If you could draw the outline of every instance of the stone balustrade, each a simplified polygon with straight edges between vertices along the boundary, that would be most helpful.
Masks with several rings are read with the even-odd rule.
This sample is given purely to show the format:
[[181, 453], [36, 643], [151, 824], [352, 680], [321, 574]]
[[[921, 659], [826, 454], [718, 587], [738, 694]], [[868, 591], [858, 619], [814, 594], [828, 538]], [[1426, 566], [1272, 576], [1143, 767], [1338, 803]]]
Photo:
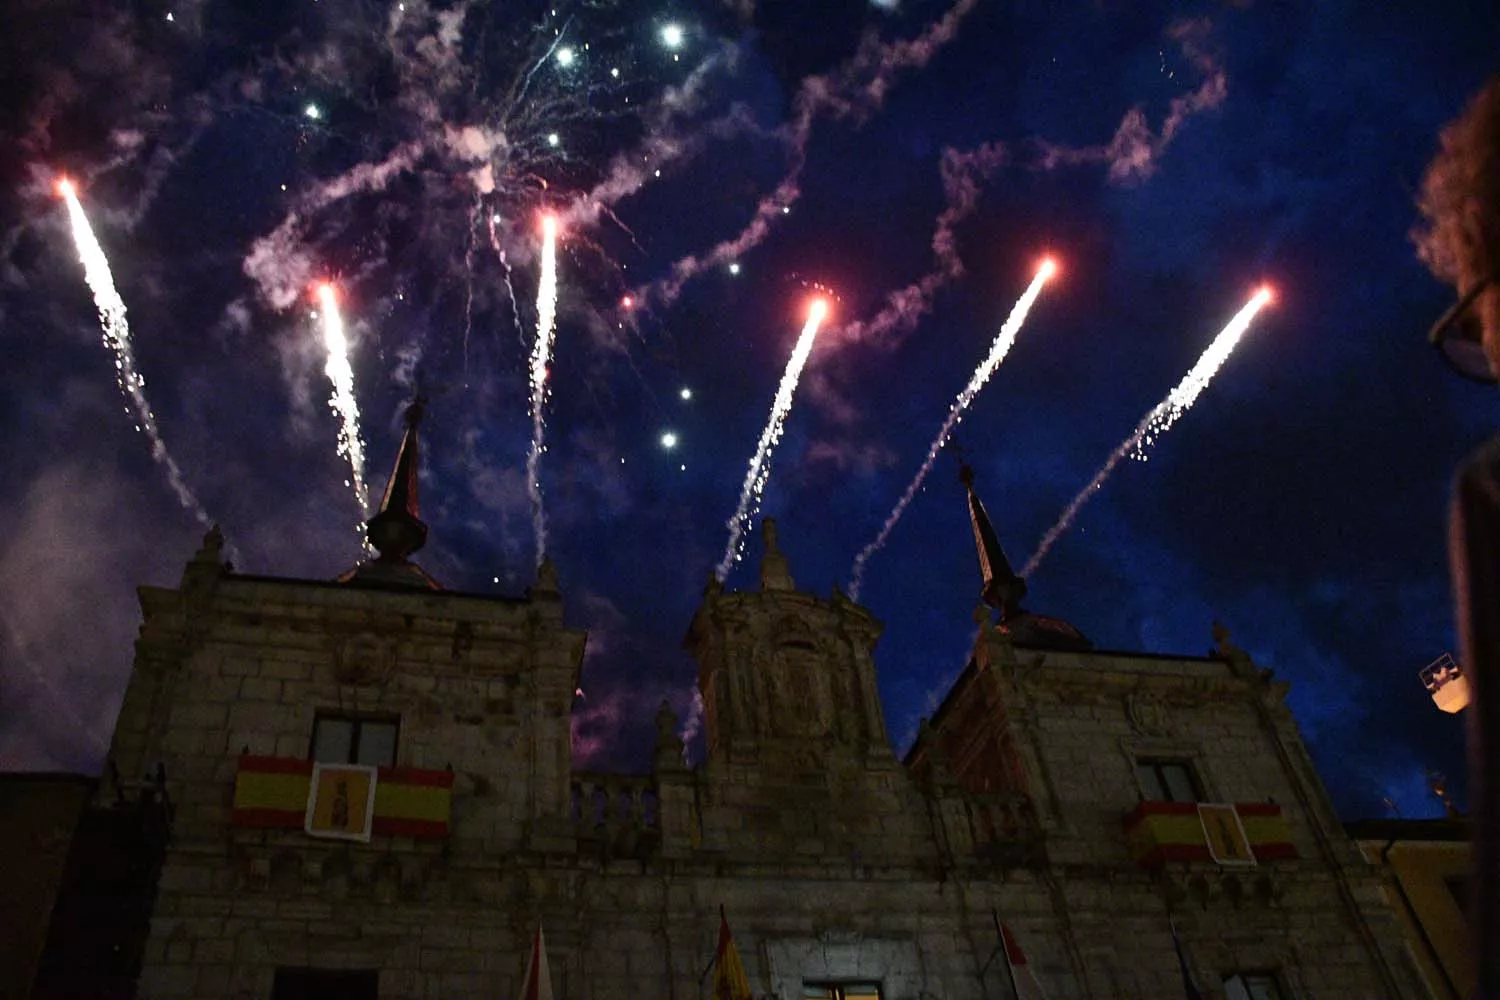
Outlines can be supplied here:
[[579, 842], [598, 842], [608, 847], [611, 853], [633, 856], [645, 849], [653, 849], [660, 841], [660, 800], [654, 776], [647, 774], [575, 773], [571, 782], [571, 815]]
[[1033, 804], [1027, 794], [1012, 791], [973, 794], [965, 796], [975, 852], [982, 857], [1001, 856], [1018, 860], [1026, 859], [1041, 848], [1042, 832]]

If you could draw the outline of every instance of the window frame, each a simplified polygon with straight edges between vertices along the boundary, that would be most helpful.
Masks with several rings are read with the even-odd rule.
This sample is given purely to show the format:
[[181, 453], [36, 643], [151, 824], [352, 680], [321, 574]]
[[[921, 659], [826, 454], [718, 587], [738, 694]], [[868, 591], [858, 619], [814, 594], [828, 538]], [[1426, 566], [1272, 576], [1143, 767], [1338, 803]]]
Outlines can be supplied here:
[[1253, 1000], [1259, 1000], [1258, 995], [1252, 991], [1252, 985], [1269, 986], [1271, 991], [1266, 1000], [1292, 1000], [1292, 995], [1286, 985], [1283, 977], [1275, 970], [1260, 968], [1258, 969], [1234, 971], [1223, 976], [1221, 981], [1224, 986], [1237, 979], [1244, 991], [1245, 996]]
[[[841, 981], [803, 980], [802, 1000], [808, 1000], [806, 992], [810, 989], [826, 990], [828, 994], [827, 1000], [846, 1000], [845, 990], [856, 987], [873, 987], [876, 1000], [886, 1000], [882, 982], [870, 980], [845, 980]], [[858, 994], [862, 996], [869, 994]]]
[[[401, 735], [401, 719], [399, 714], [389, 713], [363, 713], [316, 709], [309, 738], [307, 760], [330, 764], [361, 764], [358, 758], [362, 731], [366, 722], [393, 726], [393, 736], [389, 763], [379, 763], [365, 766], [384, 767], [395, 767], [398, 759]], [[319, 725], [325, 722], [347, 722], [351, 724], [351, 736], [346, 759], [319, 761], [316, 755]]]
[[[1205, 786], [1194, 758], [1186, 755], [1140, 754], [1133, 757], [1133, 772], [1142, 800], [1151, 802], [1196, 803], [1210, 801], [1206, 796]], [[1168, 766], [1181, 768], [1185, 775], [1193, 795], [1192, 799], [1180, 799], [1173, 794], [1163, 769]], [[1149, 795], [1141, 774], [1143, 769], [1150, 770], [1161, 794], [1157, 796]]]
[[356, 992], [373, 999], [379, 996], [379, 971], [372, 969], [333, 969], [317, 967], [277, 967], [273, 972], [271, 1000], [293, 1000], [316, 995], [325, 995], [333, 988], [341, 993]]

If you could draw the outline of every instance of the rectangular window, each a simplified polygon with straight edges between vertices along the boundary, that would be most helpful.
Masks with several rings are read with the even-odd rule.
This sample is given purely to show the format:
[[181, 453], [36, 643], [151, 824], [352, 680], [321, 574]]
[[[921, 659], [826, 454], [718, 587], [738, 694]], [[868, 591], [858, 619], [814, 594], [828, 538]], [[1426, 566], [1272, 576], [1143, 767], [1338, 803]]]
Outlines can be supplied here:
[[1201, 800], [1201, 787], [1195, 775], [1190, 761], [1183, 759], [1143, 759], [1136, 762], [1136, 771], [1142, 794], [1146, 801], [1196, 802]]
[[378, 1000], [378, 973], [372, 970], [295, 969], [283, 968], [275, 970], [271, 1000]]
[[881, 1000], [882, 996], [879, 984], [875, 983], [804, 983], [803, 1000]]
[[1242, 973], [1227, 977], [1224, 981], [1224, 991], [1226, 1000], [1287, 1000], [1288, 994], [1283, 990], [1275, 973]]
[[391, 717], [366, 717], [319, 712], [315, 719], [310, 752], [311, 759], [323, 763], [350, 763], [381, 767], [390, 767], [395, 765], [399, 720]]

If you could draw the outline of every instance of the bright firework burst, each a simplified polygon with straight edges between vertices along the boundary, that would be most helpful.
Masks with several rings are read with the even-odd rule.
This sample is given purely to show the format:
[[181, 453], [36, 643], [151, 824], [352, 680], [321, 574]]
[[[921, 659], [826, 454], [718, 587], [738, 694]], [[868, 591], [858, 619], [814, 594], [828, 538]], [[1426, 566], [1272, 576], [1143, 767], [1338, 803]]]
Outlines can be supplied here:
[[369, 505], [367, 487], [364, 476], [364, 448], [360, 432], [358, 404], [354, 392], [354, 378], [348, 355], [348, 344], [335, 288], [330, 282], [318, 284], [317, 289], [327, 359], [325, 370], [334, 390], [328, 404], [340, 420], [338, 453], [349, 461], [351, 477], [346, 484], [352, 487], [362, 518], [368, 514]]
[[970, 404], [1008, 354], [1032, 307], [1046, 282], [1056, 273], [1057, 265], [1050, 256], [1042, 261], [1032, 282], [1015, 305], [993, 342], [989, 353], [973, 374], [969, 382], [957, 397], [916, 475], [888, 516], [876, 538], [861, 550], [853, 563], [848, 591], [851, 598], [857, 600], [862, 586], [863, 577], [868, 560], [885, 545], [891, 533], [931, 471], [939, 454]]
[[527, 479], [533, 515], [536, 565], [540, 566], [546, 554], [545, 519], [539, 480], [539, 462], [545, 447], [544, 411], [548, 393], [548, 375], [555, 332], [557, 296], [556, 255], [557, 219], [548, 213], [542, 219], [543, 240], [537, 306], [537, 333], [531, 359], [530, 373], [531, 399], [530, 403], [533, 431], [531, 444], [527, 459]]
[[129, 401], [136, 421], [137, 430], [145, 433], [151, 441], [152, 457], [162, 468], [181, 505], [207, 527], [213, 523], [185, 482], [180, 469], [166, 448], [153, 413], [145, 395], [145, 381], [136, 368], [125, 305], [114, 284], [107, 260], [83, 211], [72, 183], [64, 178], [57, 183], [57, 192], [66, 202], [73, 236], [99, 316], [104, 344], [115, 354], [118, 385]]
[[742, 554], [745, 528], [757, 510], [770, 472], [770, 456], [783, 433], [784, 425], [800, 376], [813, 346], [818, 331], [828, 312], [826, 299], [816, 298], [810, 305], [807, 318], [782, 377], [769, 418], [749, 464], [736, 511], [726, 523], [729, 530], [729, 536], [724, 555], [715, 570], [716, 577], [721, 583]]
[[1262, 286], [1217, 336], [1193, 367], [1164, 400], [1144, 417], [1130, 436], [1118, 446], [1086, 486], [1075, 497], [1052, 528], [1047, 532], [1020, 574], [1024, 577], [1030, 577], [1058, 539], [1070, 526], [1085, 503], [1099, 490], [1118, 464], [1127, 457], [1146, 461], [1149, 449], [1192, 405], [1233, 351], [1260, 310], [1272, 301], [1273, 293], [1269, 286]]

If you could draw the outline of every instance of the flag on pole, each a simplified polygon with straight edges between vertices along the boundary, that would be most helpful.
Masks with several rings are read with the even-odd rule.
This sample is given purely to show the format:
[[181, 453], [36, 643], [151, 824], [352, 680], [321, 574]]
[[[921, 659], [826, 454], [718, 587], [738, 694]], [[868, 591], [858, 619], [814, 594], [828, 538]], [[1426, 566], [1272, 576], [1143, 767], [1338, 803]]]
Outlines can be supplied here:
[[715, 958], [712, 1000], [753, 1000], [746, 973], [730, 931], [724, 911], [721, 905], [721, 924]]
[[1001, 922], [1000, 926], [1003, 949], [1012, 981], [1014, 993], [1017, 1000], [1045, 1000], [1046, 994], [1030, 963], [1007, 925]]
[[1175, 926], [1175, 922], [1170, 922], [1173, 943], [1179, 963], [1183, 980], [1184, 993], [1187, 1000], [1203, 1000], [1203, 996], [1196, 987], [1193, 982]]
[[539, 923], [530, 951], [524, 981], [519, 995], [521, 1000], [553, 1000], [553, 993], [543, 931]]

